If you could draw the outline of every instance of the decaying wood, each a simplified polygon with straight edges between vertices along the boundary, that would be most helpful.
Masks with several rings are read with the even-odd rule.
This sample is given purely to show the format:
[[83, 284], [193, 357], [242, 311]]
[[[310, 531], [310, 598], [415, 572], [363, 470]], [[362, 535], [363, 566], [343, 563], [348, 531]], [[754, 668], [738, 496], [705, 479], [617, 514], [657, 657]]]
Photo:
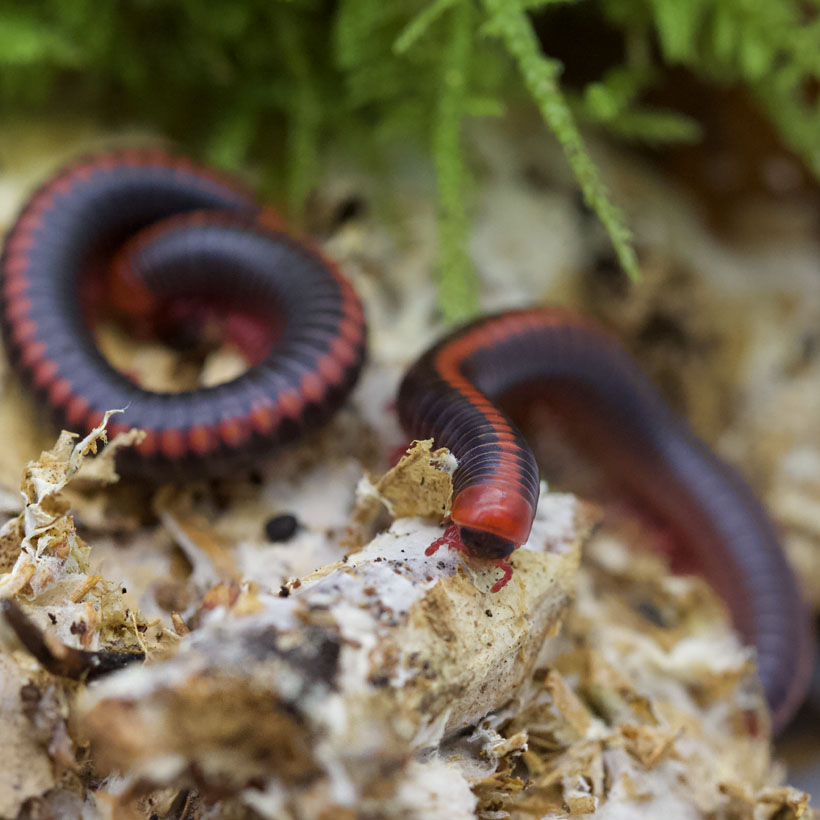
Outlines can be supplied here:
[[[598, 511], [568, 495], [543, 493], [530, 545], [514, 554], [514, 578], [497, 594], [488, 593], [499, 571], [443, 550], [424, 554], [442, 528], [418, 518], [401, 518], [360, 551], [279, 588], [235, 578], [220, 582], [218, 572], [191, 572], [190, 584], [214, 578], [184, 619], [177, 613], [173, 635], [122, 607], [122, 590], [94, 573], [60, 491], [88, 445], [64, 439], [27, 469], [25, 510], [7, 529], [21, 547], [19, 561], [34, 572], [11, 576], [19, 592], [0, 621], [15, 629], [31, 653], [80, 658], [140, 648], [150, 660], [94, 683], [83, 669], [79, 686], [39, 670], [30, 654], [12, 652], [0, 689], [9, 704], [19, 703], [25, 724], [14, 707], [0, 719], [10, 738], [32, 731], [31, 774], [21, 798], [58, 817], [75, 816], [91, 800], [99, 818], [164, 816], [182, 802], [216, 818], [391, 818], [417, 820], [581, 815], [694, 817], [704, 813], [733, 820], [814, 817], [803, 793], [781, 785], [769, 756], [767, 717], [750, 653], [731, 635], [724, 607], [701, 581], [671, 577], [658, 558], [628, 550], [611, 532], [586, 540]], [[419, 485], [418, 467], [442, 477], [441, 460], [422, 442], [389, 481]], [[90, 738], [94, 776], [114, 770], [122, 774], [87, 792], [77, 761]], [[192, 563], [213, 561], [213, 543], [185, 525]], [[421, 494], [418, 511], [439, 514], [448, 493]], [[44, 685], [22, 684], [29, 668]], [[586, 541], [584, 565], [579, 566], [580, 546]]]
[[720, 603], [701, 579], [671, 577], [657, 556], [630, 552], [611, 537], [598, 535], [586, 546], [575, 605], [562, 630], [563, 640], [546, 668], [537, 671], [517, 710], [484, 723], [484, 746], [495, 759], [495, 765], [473, 782], [480, 817], [508, 816], [514, 819], [592, 814], [608, 818], [664, 818], [668, 820], [715, 816], [729, 820], [814, 817], [804, 793], [779, 784], [771, 761], [766, 709], [749, 653], [730, 632]]
[[90, 681], [120, 669], [131, 663], [142, 661], [146, 658], [144, 652], [88, 651], [65, 645], [48, 632], [42, 632], [25, 614], [20, 606], [14, 600], [2, 600], [0, 604], [0, 613], [26, 650], [32, 654], [46, 670], [55, 675], [73, 680], [81, 680]]
[[323, 792], [328, 805], [352, 807], [390, 786], [391, 777], [405, 767], [412, 754], [473, 723], [509, 701], [531, 673], [549, 637], [556, 634], [572, 598], [580, 548], [593, 520], [589, 509], [570, 495], [545, 495], [529, 547], [515, 553], [513, 579], [499, 594], [490, 593], [497, 569], [465, 564], [457, 553], [423, 554], [440, 529], [417, 519], [401, 519], [352, 558], [306, 577], [287, 597], [265, 599], [262, 613], [239, 619], [217, 614], [184, 642], [173, 659], [157, 666], [128, 670], [88, 692], [82, 724], [101, 763], [163, 783], [194, 774], [204, 789], [238, 789], [252, 782], [274, 783], [292, 795], [301, 791]]
[[2, 722], [2, 740], [0, 744], [0, 817], [15, 817], [26, 800], [37, 797], [53, 787], [57, 779], [46, 747], [37, 736], [25, 714], [25, 688], [30, 682], [27, 671], [21, 668], [10, 658], [0, 654], [0, 718]]
[[[446, 448], [433, 449], [433, 440], [414, 441], [395, 466], [380, 477], [367, 475], [359, 482], [357, 504], [352, 516], [355, 523], [367, 523], [375, 519], [380, 508], [384, 507], [394, 518], [417, 516], [442, 520], [449, 514], [452, 500], [452, 485], [450, 477], [458, 463]], [[430, 469], [432, 465], [439, 469]]]
[[[6, 538], [16, 555], [8, 571], [0, 574], [0, 601], [16, 599], [6, 614], [6, 619], [19, 638], [47, 667], [55, 662], [54, 672], [63, 662], [62, 675], [81, 677], [87, 670], [83, 658], [96, 668], [106, 652], [98, 653], [99, 648], [144, 652], [146, 639], [153, 647], [155, 637], [162, 638], [165, 629], [160, 625], [150, 636], [140, 637], [136, 629], [148, 627], [145, 620], [127, 607], [124, 598], [125, 591], [120, 584], [105, 580], [91, 569], [91, 548], [77, 531], [68, 498], [64, 492], [70, 482], [81, 476], [105, 484], [119, 480], [114, 468], [114, 456], [119, 447], [129, 445], [141, 437], [134, 430], [115, 438], [96, 459], [88, 460], [106, 440], [105, 428], [109, 413], [103, 423], [82, 439], [64, 430], [53, 447], [26, 465], [21, 483], [22, 511], [0, 528], [0, 539]], [[117, 659], [103, 661], [103, 666], [117, 667]]]

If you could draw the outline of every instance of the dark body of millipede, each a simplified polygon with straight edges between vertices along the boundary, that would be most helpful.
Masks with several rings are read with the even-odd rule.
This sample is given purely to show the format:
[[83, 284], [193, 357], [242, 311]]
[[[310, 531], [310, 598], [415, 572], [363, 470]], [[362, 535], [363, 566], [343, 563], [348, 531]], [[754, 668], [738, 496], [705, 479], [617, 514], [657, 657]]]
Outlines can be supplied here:
[[695, 436], [669, 408], [628, 354], [603, 331], [574, 313], [558, 308], [535, 308], [485, 317], [459, 330], [427, 351], [406, 375], [400, 389], [398, 408], [403, 427], [417, 437], [434, 437], [437, 446], [447, 446], [457, 458], [451, 517], [468, 552], [479, 558], [503, 558], [528, 539], [539, 494], [539, 474], [531, 449], [502, 407], [515, 408], [540, 399], [557, 400], [603, 470], [617, 479], [619, 488], [664, 523], [727, 602], [738, 630], [757, 650], [760, 676], [777, 728], [784, 726], [804, 697], [813, 655], [809, 624], [797, 584], [769, 518], [744, 480]]
[[[364, 357], [365, 328], [360, 303], [350, 285], [323, 256], [284, 232], [267, 226], [268, 215], [243, 187], [184, 158], [160, 150], [109, 151], [79, 159], [53, 177], [32, 196], [7, 235], [0, 265], [0, 318], [9, 358], [20, 376], [50, 410], [57, 424], [70, 430], [87, 431], [101, 422], [105, 410], [124, 408], [109, 427], [111, 434], [136, 426], [147, 432], [139, 447], [121, 452], [118, 465], [126, 472], [161, 478], [225, 475], [233, 468], [258, 461], [304, 429], [321, 424], [339, 407], [358, 376]], [[87, 272], [102, 260], [117, 272], [111, 301], [134, 313], [150, 312], [163, 303], [193, 293], [216, 301], [227, 311], [233, 306], [251, 308], [281, 328], [275, 345], [242, 375], [226, 384], [175, 393], [149, 392], [110, 365], [96, 348], [83, 297]]]

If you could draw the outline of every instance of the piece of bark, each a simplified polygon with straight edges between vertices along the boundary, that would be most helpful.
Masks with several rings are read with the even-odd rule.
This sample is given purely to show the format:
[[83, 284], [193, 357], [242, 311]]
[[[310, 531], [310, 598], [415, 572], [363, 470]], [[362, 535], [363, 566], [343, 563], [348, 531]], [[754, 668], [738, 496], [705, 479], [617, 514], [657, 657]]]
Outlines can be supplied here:
[[367, 474], [359, 483], [357, 490], [357, 503], [352, 517], [354, 522], [365, 523], [374, 520], [380, 508], [385, 507], [393, 518], [416, 516], [421, 516], [441, 521], [450, 513], [452, 493], [451, 476], [457, 465], [455, 457], [445, 448], [433, 449], [433, 439], [419, 441], [414, 441], [393, 467], [380, 477]]
[[[77, 435], [63, 431], [53, 448], [42, 452], [38, 459], [28, 462], [23, 473], [21, 491], [24, 501], [23, 509], [18, 517], [7, 522], [0, 531], [0, 536], [22, 536], [17, 557], [11, 569], [0, 576], [0, 598], [10, 598], [24, 591], [38, 595], [48, 591], [66, 579], [77, 581], [78, 588], [86, 585], [85, 572], [88, 568], [90, 547], [77, 535], [69, 503], [61, 493], [87, 463], [89, 455], [97, 453], [99, 445], [107, 441], [105, 429], [110, 415], [116, 411], [108, 411], [100, 425], [79, 441]], [[113, 470], [113, 458], [118, 448], [132, 444], [139, 436], [138, 431], [130, 431], [115, 438], [98, 459], [102, 465], [96, 469], [109, 483], [118, 479]]]
[[305, 577], [287, 597], [262, 599], [264, 612], [245, 618], [213, 618], [185, 640], [178, 654], [167, 662], [118, 674], [86, 694], [80, 726], [92, 741], [98, 763], [157, 783], [184, 782], [193, 776], [205, 791], [236, 794], [252, 783], [263, 790], [280, 789], [287, 804], [319, 800], [324, 806], [351, 807], [385, 799], [411, 755], [507, 703], [533, 670], [549, 636], [555, 635], [573, 597], [580, 547], [594, 520], [592, 510], [570, 495], [544, 495], [529, 546], [514, 553], [514, 577], [497, 595], [489, 592], [499, 570], [485, 564], [465, 564], [460, 554], [443, 551], [428, 557], [424, 551], [441, 530], [416, 519], [401, 519], [354, 557]]
[[91, 463], [98, 462], [94, 480], [109, 483], [118, 479], [113, 467], [117, 448], [131, 445], [140, 435], [134, 430], [119, 434], [98, 453], [107, 440], [105, 428], [112, 411], [105, 414], [103, 422], [82, 439], [64, 430], [54, 445], [26, 465], [21, 482], [22, 512], [0, 528], [0, 564], [9, 571], [0, 573], [0, 602], [13, 601], [20, 605], [17, 622], [27, 635], [17, 637], [56, 674], [76, 673], [81, 677], [87, 669], [83, 661], [50, 667], [56, 656], [43, 649], [42, 641], [56, 648], [56, 653], [78, 658], [94, 658], [94, 665], [111, 650], [167, 652], [169, 642], [162, 643], [164, 630], [159, 622], [148, 623], [126, 600], [126, 589], [91, 570], [91, 547], [77, 532], [72, 507], [65, 491], [70, 483], [85, 474]]
[[[724, 606], [700, 578], [672, 576], [661, 558], [630, 549], [604, 531], [586, 544], [575, 603], [564, 624], [557, 652], [533, 677], [530, 691], [523, 690], [516, 707], [487, 718], [466, 745], [462, 739], [451, 740], [438, 754], [463, 762], [478, 800], [477, 817], [519, 820], [593, 812], [599, 818], [689, 820], [699, 817], [720, 817], [726, 820], [818, 820], [804, 793], [781, 785], [782, 769], [772, 764], [767, 710], [750, 652], [731, 631]], [[489, 772], [474, 774], [475, 761], [480, 756], [493, 761]]]
[[25, 802], [44, 793], [56, 784], [56, 775], [46, 747], [37, 736], [26, 714], [24, 698], [25, 687], [30, 684], [30, 676], [10, 657], [0, 653], [0, 756], [0, 817], [15, 817]]

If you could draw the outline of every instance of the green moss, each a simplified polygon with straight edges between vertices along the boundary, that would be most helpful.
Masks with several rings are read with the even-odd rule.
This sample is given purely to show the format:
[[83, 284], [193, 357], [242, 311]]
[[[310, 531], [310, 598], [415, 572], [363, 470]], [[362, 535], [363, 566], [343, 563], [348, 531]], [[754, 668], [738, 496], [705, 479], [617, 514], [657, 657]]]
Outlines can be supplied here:
[[513, 0], [483, 0], [492, 30], [500, 37], [515, 61], [524, 84], [538, 107], [544, 120], [559, 141], [582, 190], [586, 202], [598, 215], [608, 232], [619, 259], [625, 271], [634, 279], [638, 274], [638, 266], [631, 240], [631, 235], [619, 211], [611, 202], [594, 164], [585, 148], [572, 114], [558, 83], [561, 67], [560, 63], [544, 55], [525, 11]]
[[469, 218], [467, 204], [471, 181], [461, 147], [461, 132], [468, 96], [471, 71], [471, 50], [474, 9], [470, 3], [461, 2], [456, 5], [451, 14], [450, 44], [442, 53], [441, 86], [433, 133], [432, 148], [435, 163], [439, 198], [439, 250], [437, 262], [440, 274], [440, 302], [446, 320], [457, 321], [468, 318], [476, 312], [478, 307], [477, 290], [467, 248], [469, 229]]
[[113, 123], [151, 124], [210, 161], [229, 169], [252, 163], [261, 168], [267, 189], [280, 195], [296, 218], [321, 169], [328, 145], [373, 160], [385, 146], [410, 140], [430, 152], [436, 172], [439, 219], [438, 267], [442, 312], [452, 322], [473, 314], [478, 304], [476, 279], [467, 252], [472, 197], [476, 188], [462, 134], [469, 117], [504, 115], [505, 106], [530, 99], [562, 147], [585, 198], [604, 224], [625, 270], [636, 277], [637, 266], [627, 225], [604, 187], [580, 135], [578, 123], [601, 128], [622, 139], [657, 144], [697, 140], [698, 126], [678, 112], [647, 107], [642, 101], [665, 66], [682, 65], [711, 82], [742, 84], [757, 98], [788, 145], [820, 176], [820, 124], [815, 91], [820, 75], [819, 0], [578, 0], [622, 38], [624, 61], [570, 94], [561, 84], [562, 64], [542, 49], [532, 24], [535, 15], [550, 25], [554, 8], [573, 0], [216, 0], [0, 0], [0, 100], [6, 120], [16, 115], [89, 111]]

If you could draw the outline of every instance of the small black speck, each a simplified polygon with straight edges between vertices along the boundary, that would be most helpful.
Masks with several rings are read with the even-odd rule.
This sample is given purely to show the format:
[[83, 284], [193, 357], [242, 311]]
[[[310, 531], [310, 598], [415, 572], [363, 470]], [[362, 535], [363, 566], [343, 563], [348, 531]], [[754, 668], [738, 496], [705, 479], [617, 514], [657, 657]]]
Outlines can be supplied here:
[[162, 334], [163, 340], [166, 344], [175, 350], [180, 351], [192, 351], [202, 344], [203, 340], [203, 335], [200, 329], [178, 323], [171, 329]]
[[20, 696], [22, 710], [25, 716], [31, 721], [35, 719], [42, 696], [41, 692], [37, 686], [30, 682], [28, 682], [21, 687], [19, 692]]
[[342, 563], [347, 563], [349, 560], [349, 555], [347, 554], [345, 554], [342, 559]]
[[638, 334], [638, 341], [643, 344], [661, 346], [673, 348], [684, 348], [690, 343], [686, 330], [676, 316], [668, 315], [662, 311], [658, 310], [648, 316]]
[[668, 626], [666, 619], [660, 609], [653, 603], [649, 601], [639, 601], [635, 607], [638, 612], [647, 620], [654, 625], [662, 628]]
[[628, 278], [621, 268], [614, 254], [608, 252], [599, 256], [593, 263], [590, 274], [593, 281], [609, 289], [612, 294], [618, 297], [625, 297], [629, 292], [630, 288]]
[[382, 675], [380, 676], [374, 676], [369, 679], [369, 683], [376, 687], [386, 687], [389, 683], [389, 677], [386, 675]]
[[78, 622], [72, 622], [70, 629], [71, 634], [84, 634], [87, 629], [87, 625], [83, 620]]
[[122, 594], [126, 594], [127, 592], [127, 588], [123, 587], [122, 586], [121, 592]]
[[283, 542], [289, 540], [295, 533], [299, 525], [298, 521], [294, 515], [286, 513], [275, 516], [269, 519], [265, 524], [265, 533], [268, 540], [272, 542]]
[[492, 614], [491, 610], [487, 609], [486, 611], [485, 609], [485, 615], [488, 617], [493, 617]]
[[57, 619], [55, 615], [53, 613], [49, 612], [50, 613], [47, 613], [50, 620], [51, 620], [52, 624], [56, 624], [57, 623]]
[[279, 593], [279, 597], [283, 598], [287, 598], [290, 594], [290, 590], [288, 586], [282, 585], [280, 588]]
[[367, 204], [363, 198], [354, 194], [351, 194], [340, 201], [336, 207], [334, 215], [334, 222], [337, 227], [357, 218], [361, 218], [367, 212]]
[[441, 561], [440, 560], [437, 564], [437, 566], [439, 570], [444, 570], [446, 565], [445, 566], [445, 562]]

